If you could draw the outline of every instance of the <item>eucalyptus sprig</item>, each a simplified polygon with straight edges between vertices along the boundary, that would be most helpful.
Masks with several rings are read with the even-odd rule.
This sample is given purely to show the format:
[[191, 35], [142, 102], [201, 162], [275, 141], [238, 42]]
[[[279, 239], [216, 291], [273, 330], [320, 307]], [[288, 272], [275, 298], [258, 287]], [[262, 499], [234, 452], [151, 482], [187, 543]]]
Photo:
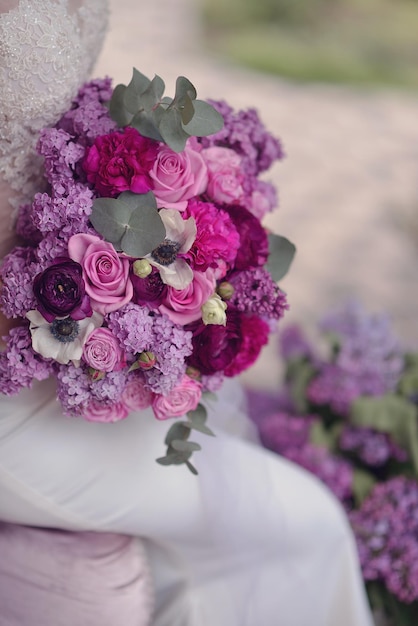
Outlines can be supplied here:
[[207, 411], [203, 404], [199, 404], [195, 410], [190, 411], [186, 414], [187, 420], [178, 421], [173, 424], [166, 435], [165, 442], [167, 449], [166, 455], [155, 460], [162, 465], [179, 465], [184, 463], [193, 474], [197, 475], [198, 473], [195, 467], [190, 461], [193, 452], [201, 450], [201, 446], [197, 443], [189, 440], [192, 429], [210, 436], [214, 436], [214, 433], [206, 425], [207, 415]]
[[150, 191], [146, 194], [137, 194], [130, 192], [124, 192], [117, 198], [98, 198], [94, 200], [90, 220], [95, 230], [103, 236], [105, 240], [113, 244], [115, 249], [135, 258], [143, 257], [150, 253], [164, 240], [166, 233], [165, 227], [157, 209], [157, 205], [154, 194]]
[[223, 126], [223, 118], [209, 103], [197, 99], [196, 89], [188, 79], [182, 76], [177, 78], [174, 98], [164, 97], [165, 82], [157, 75], [151, 80], [134, 68], [132, 79], [127, 86], [120, 84], [116, 86], [109, 104], [110, 115], [120, 127], [131, 126], [137, 129], [143, 136], [166, 143], [171, 148], [178, 153], [184, 149], [187, 139], [192, 136], [205, 136], [218, 132]]

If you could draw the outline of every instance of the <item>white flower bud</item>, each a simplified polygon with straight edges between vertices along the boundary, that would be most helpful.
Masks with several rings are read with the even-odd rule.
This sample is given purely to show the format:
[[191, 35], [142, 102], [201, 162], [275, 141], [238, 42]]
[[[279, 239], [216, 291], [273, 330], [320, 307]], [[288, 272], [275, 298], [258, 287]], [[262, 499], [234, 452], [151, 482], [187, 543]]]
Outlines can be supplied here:
[[214, 294], [201, 306], [202, 312], [202, 319], [205, 325], [212, 324], [222, 325], [226, 326], [226, 314], [227, 304], [222, 300], [218, 294]]

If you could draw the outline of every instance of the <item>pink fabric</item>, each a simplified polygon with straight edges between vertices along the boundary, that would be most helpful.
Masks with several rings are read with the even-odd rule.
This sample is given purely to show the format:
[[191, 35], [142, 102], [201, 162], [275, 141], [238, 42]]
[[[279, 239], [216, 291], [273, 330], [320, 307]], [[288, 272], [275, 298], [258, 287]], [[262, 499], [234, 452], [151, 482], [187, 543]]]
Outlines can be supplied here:
[[0, 523], [0, 626], [134, 626], [148, 626], [151, 621], [153, 605], [153, 592], [146, 558], [139, 540], [123, 535], [104, 533], [82, 532], [76, 533], [39, 529], [9, 524]]

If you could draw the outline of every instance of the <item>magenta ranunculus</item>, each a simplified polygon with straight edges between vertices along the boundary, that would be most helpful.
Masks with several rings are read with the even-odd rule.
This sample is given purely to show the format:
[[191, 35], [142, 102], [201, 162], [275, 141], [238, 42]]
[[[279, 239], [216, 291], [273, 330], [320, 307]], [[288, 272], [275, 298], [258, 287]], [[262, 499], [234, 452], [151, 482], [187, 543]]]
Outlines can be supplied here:
[[97, 137], [93, 145], [87, 149], [82, 166], [87, 175], [87, 181], [93, 185], [95, 189], [101, 196], [114, 197], [125, 191], [131, 191], [135, 193], [147, 193], [152, 187], [149, 172], [154, 163], [157, 154], [158, 146], [157, 142], [141, 136], [137, 130], [127, 126], [123, 132], [114, 132]]
[[80, 264], [67, 257], [57, 257], [48, 268], [35, 276], [33, 284], [33, 291], [38, 304], [38, 310], [47, 321], [51, 322], [57, 317], [70, 317], [75, 320], [79, 320], [92, 316], [92, 311], [88, 297], [85, 292], [85, 285], [82, 276], [82, 268]]
[[253, 267], [258, 267], [264, 265], [267, 260], [269, 252], [269, 247], [267, 233], [260, 223], [258, 219], [243, 207], [236, 205], [233, 205], [224, 207], [231, 218], [240, 236], [240, 244], [234, 265], [236, 270], [244, 270]]
[[150, 173], [153, 185], [153, 191], [156, 198], [158, 207], [174, 208], [182, 212], [187, 206], [187, 201], [191, 198], [202, 194], [206, 189], [208, 181], [207, 167], [199, 151], [194, 148], [194, 142], [189, 140], [185, 149], [178, 154], [165, 145], [161, 147]]
[[202, 156], [207, 164], [209, 177], [207, 191], [208, 195], [213, 201], [226, 204], [238, 203], [244, 193], [243, 186], [244, 178], [244, 174], [241, 167], [241, 157], [234, 150], [224, 147], [215, 146], [202, 150]]
[[226, 376], [231, 377], [236, 376], [250, 367], [257, 359], [263, 346], [267, 344], [270, 330], [268, 324], [262, 319], [255, 315], [248, 316], [242, 313], [240, 328], [242, 339], [241, 345], [238, 352], [233, 359], [225, 369], [224, 372]]
[[152, 408], [157, 419], [163, 420], [175, 417], [180, 417], [184, 415], [189, 411], [196, 409], [201, 398], [202, 392], [202, 385], [198, 382], [185, 375], [181, 381], [167, 396], [161, 395], [155, 395], [152, 402]]
[[208, 202], [203, 202], [198, 199], [193, 199], [189, 201], [186, 211], [182, 214], [184, 218], [193, 217], [196, 223], [197, 231], [196, 238], [191, 248], [184, 256], [195, 270], [204, 271], [210, 267], [215, 269], [225, 265], [231, 267], [235, 260], [240, 243], [240, 236], [227, 212]]
[[153, 266], [151, 273], [144, 278], [139, 277], [135, 275], [131, 268], [130, 278], [133, 286], [133, 294], [132, 301], [136, 304], [141, 305], [147, 305], [153, 308], [157, 307], [162, 303], [167, 291], [167, 285], [162, 280], [159, 271]]
[[213, 270], [209, 269], [205, 272], [194, 272], [192, 281], [185, 289], [178, 290], [168, 286], [165, 297], [162, 303], [158, 308], [160, 312], [168, 316], [172, 322], [182, 325], [188, 324], [202, 317], [201, 306], [214, 294], [216, 283]]
[[141, 410], [150, 406], [154, 395], [152, 391], [146, 386], [145, 380], [142, 374], [136, 372], [128, 381], [122, 393], [121, 399], [122, 403], [126, 406], [129, 411]]
[[87, 365], [97, 370], [105, 372], [117, 371], [123, 368], [126, 364], [125, 355], [117, 339], [108, 328], [99, 327], [95, 329], [89, 336], [83, 347], [83, 358]]
[[93, 235], [81, 233], [72, 236], [69, 240], [68, 245], [69, 256], [82, 266], [86, 292], [89, 296], [93, 310], [104, 315], [120, 308], [132, 299], [133, 289], [129, 274], [130, 263], [129, 259], [119, 255], [111, 244]]
[[88, 421], [104, 423], [111, 423], [119, 421], [126, 418], [129, 413], [128, 409], [122, 401], [114, 402], [107, 402], [92, 398], [83, 411], [82, 417]]
[[225, 326], [212, 324], [208, 325], [204, 325], [202, 321], [190, 325], [186, 328], [194, 333], [192, 341], [193, 349], [193, 353], [186, 360], [188, 365], [194, 367], [203, 375], [210, 375], [215, 373], [224, 371], [233, 360], [240, 350], [242, 341], [241, 324], [242, 315], [238, 312], [233, 310], [227, 310], [227, 322]]

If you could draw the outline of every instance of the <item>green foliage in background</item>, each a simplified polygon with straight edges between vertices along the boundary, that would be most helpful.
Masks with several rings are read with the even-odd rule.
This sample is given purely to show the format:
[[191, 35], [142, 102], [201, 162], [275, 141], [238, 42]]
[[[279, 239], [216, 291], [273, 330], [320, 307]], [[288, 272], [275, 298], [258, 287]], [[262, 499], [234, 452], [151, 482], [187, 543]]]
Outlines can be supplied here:
[[418, 88], [418, 0], [203, 0], [204, 9], [203, 14], [208, 47], [219, 56], [255, 69], [298, 80], [308, 81], [345, 82], [366, 85], [387, 85]]

